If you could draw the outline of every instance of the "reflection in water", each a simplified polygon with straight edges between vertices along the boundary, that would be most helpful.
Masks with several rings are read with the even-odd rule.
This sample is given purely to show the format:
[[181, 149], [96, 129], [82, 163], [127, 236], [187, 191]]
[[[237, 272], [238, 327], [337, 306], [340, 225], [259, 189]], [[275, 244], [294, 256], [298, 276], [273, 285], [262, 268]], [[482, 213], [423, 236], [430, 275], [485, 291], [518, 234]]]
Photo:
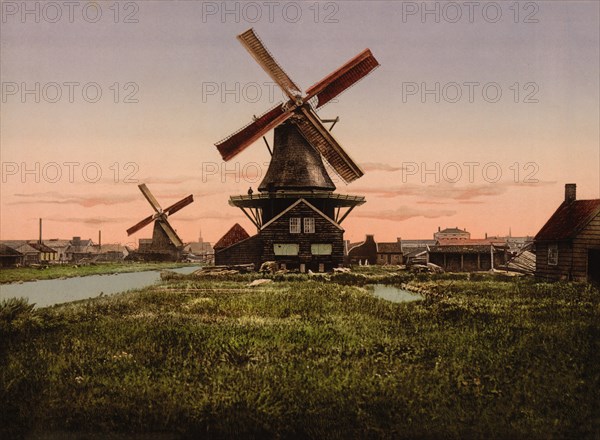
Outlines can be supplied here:
[[379, 284], [372, 285], [374, 295], [380, 298], [393, 302], [409, 302], [413, 301], [422, 300], [423, 298], [421, 295], [389, 285]]
[[[0, 300], [15, 297], [23, 297], [28, 299], [30, 303], [35, 303], [37, 307], [42, 307], [95, 297], [102, 293], [107, 295], [145, 287], [153, 284], [160, 280], [160, 271], [139, 272], [99, 275], [62, 279], [43, 280], [18, 284], [8, 284], [0, 285]], [[198, 266], [173, 269], [169, 269], [179, 273], [190, 273], [198, 269]]]

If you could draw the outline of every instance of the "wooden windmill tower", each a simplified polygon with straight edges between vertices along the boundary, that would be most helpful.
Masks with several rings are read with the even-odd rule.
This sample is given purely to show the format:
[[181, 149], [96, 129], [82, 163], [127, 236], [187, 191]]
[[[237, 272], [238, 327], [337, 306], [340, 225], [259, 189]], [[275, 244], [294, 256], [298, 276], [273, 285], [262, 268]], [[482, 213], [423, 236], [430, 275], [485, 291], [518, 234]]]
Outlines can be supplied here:
[[304, 270], [329, 270], [343, 262], [343, 230], [340, 225], [353, 208], [366, 202], [363, 196], [335, 194], [336, 187], [327, 172], [324, 161], [348, 184], [362, 176], [363, 172], [338, 143], [324, 123], [333, 122], [332, 128], [338, 120], [322, 121], [315, 111], [368, 74], [379, 65], [368, 48], [313, 86], [303, 95], [300, 89], [282, 69], [251, 28], [237, 38], [264, 70], [281, 88], [289, 98], [287, 102], [279, 104], [216, 145], [224, 160], [228, 161], [274, 128], [274, 139], [271, 162], [257, 194], [231, 196], [229, 203], [241, 209], [257, 228], [258, 234], [215, 252], [216, 264], [243, 264], [252, 262], [256, 265], [266, 261], [276, 261], [283, 267]]
[[147, 261], [167, 261], [171, 260], [175, 261], [180, 259], [183, 251], [184, 244], [173, 228], [168, 222], [167, 218], [193, 202], [193, 195], [188, 196], [163, 210], [160, 205], [145, 184], [138, 185], [138, 187], [155, 212], [127, 230], [128, 237], [151, 223], [154, 223], [153, 235], [151, 240], [147, 240], [141, 239], [137, 257]]

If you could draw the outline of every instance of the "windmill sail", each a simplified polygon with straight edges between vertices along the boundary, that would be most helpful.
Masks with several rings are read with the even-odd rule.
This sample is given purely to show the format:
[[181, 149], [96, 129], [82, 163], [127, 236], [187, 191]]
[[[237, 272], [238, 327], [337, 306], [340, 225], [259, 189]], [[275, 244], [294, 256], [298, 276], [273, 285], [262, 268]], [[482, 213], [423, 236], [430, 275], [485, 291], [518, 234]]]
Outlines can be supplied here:
[[225, 161], [229, 160], [238, 154], [254, 142], [259, 139], [269, 131], [286, 120], [293, 114], [284, 110], [284, 105], [280, 103], [275, 107], [259, 117], [253, 122], [216, 144], [218, 150]]
[[312, 86], [307, 91], [307, 95], [305, 102], [317, 95], [318, 101], [317, 108], [322, 106], [365, 77], [373, 70], [379, 66], [378, 62], [372, 54], [370, 50], [366, 49], [354, 58], [326, 77]]
[[190, 195], [185, 198], [179, 201], [165, 209], [164, 211], [167, 215], [171, 215], [177, 212], [193, 202], [193, 195]]
[[182, 241], [178, 236], [175, 231], [166, 220], [158, 220], [158, 223], [163, 230], [167, 235], [171, 241], [176, 247], [180, 247], [184, 245]]
[[155, 216], [154, 215], [150, 215], [135, 225], [126, 230], [128, 231], [127, 232], [128, 236], [133, 234], [153, 222]]
[[145, 184], [140, 184], [138, 187], [143, 194], [144, 196], [156, 212], [161, 212], [162, 210], [161, 206], [155, 198], [151, 193]]
[[267, 49], [252, 28], [236, 37], [265, 71], [282, 89], [291, 99], [295, 100], [297, 96], [301, 94], [301, 90], [284, 71]]
[[361, 168], [357, 165], [343, 149], [334, 137], [323, 125], [318, 117], [310, 107], [304, 105], [301, 109], [301, 114], [297, 119], [297, 123], [298, 127], [305, 138], [323, 157], [347, 184], [361, 177], [364, 173]]

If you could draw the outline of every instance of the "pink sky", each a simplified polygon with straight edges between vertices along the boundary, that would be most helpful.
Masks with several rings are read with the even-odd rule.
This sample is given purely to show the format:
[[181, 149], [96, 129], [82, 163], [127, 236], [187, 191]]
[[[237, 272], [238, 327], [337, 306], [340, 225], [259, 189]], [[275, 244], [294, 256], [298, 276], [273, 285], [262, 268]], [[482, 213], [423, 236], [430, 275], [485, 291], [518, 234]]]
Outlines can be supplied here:
[[[345, 220], [346, 238], [356, 241], [373, 232], [378, 240], [431, 237], [438, 226], [467, 228], [475, 238], [490, 234], [534, 235], [562, 200], [564, 183], [578, 183], [578, 198], [600, 198], [599, 77], [599, 4], [595, 2], [537, 2], [521, 3], [518, 17], [507, 3], [496, 2], [502, 15], [496, 22], [493, 8], [461, 12], [461, 20], [442, 3], [428, 2], [434, 13], [422, 15], [421, 2], [346, 2], [282, 3], [288, 9], [270, 11], [261, 1], [255, 11], [240, 3], [230, 3], [231, 12], [222, 16], [222, 2], [121, 2], [118, 18], [110, 2], [97, 2], [103, 15], [93, 24], [95, 6], [73, 11], [72, 21], [66, 8], [59, 19], [41, 3], [38, 24], [34, 12], [22, 16], [21, 2], [3, 2], [0, 60], [2, 87], [0, 134], [2, 171], [0, 234], [1, 239], [36, 238], [38, 217], [43, 217], [45, 238], [80, 236], [95, 239], [101, 228], [104, 242], [133, 243], [152, 234], [150, 227], [129, 238], [124, 230], [152, 212], [136, 186], [145, 181], [164, 207], [192, 193], [196, 201], [170, 219], [184, 241], [196, 240], [201, 229], [204, 239], [214, 242], [236, 221], [252, 233], [253, 228], [240, 211], [227, 205], [228, 197], [257, 187], [269, 156], [261, 140], [225, 165], [213, 144], [274, 105], [282, 96], [268, 84], [269, 79], [234, 37], [253, 26], [282, 66], [304, 90], [368, 46], [382, 66], [321, 111], [321, 117], [341, 117], [332, 133], [367, 173], [351, 185], [338, 184], [338, 192], [365, 195], [368, 201]], [[97, 89], [103, 94], [92, 104]]]

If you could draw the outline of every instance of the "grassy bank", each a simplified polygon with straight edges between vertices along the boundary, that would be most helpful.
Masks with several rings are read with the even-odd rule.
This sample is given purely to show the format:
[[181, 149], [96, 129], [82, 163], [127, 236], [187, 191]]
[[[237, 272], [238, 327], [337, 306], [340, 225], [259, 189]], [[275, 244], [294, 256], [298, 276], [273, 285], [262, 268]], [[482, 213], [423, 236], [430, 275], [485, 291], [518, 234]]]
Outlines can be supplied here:
[[185, 266], [191, 264], [173, 263], [150, 263], [128, 262], [120, 263], [102, 263], [78, 266], [74, 265], [53, 265], [43, 268], [22, 267], [18, 268], [3, 268], [0, 271], [0, 284], [23, 281], [30, 281], [47, 279], [66, 278], [93, 275], [143, 271], [150, 270], [157, 270], [173, 268]]
[[494, 281], [490, 280], [430, 279], [412, 282], [440, 294], [419, 302], [396, 304], [373, 298], [367, 288], [312, 280], [291, 279], [248, 289], [243, 281], [175, 280], [141, 291], [34, 311], [18, 301], [0, 306], [0, 388], [3, 392], [0, 410], [0, 429], [10, 438], [23, 433], [75, 432], [168, 433], [187, 438], [539, 438], [597, 438], [600, 434], [600, 296], [597, 290], [574, 284], [536, 284], [529, 280]]

